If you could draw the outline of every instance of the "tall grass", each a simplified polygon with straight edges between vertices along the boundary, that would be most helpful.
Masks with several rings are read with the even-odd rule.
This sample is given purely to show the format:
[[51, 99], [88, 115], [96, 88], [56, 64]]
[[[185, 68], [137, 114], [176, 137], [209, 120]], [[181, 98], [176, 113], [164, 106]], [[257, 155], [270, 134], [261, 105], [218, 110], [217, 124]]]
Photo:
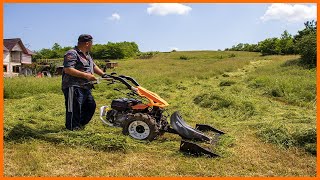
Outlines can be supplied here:
[[60, 93], [62, 92], [61, 87], [61, 77], [49, 78], [24, 77], [19, 77], [15, 78], [5, 78], [4, 81], [4, 98], [7, 99], [17, 99], [30, 96], [49, 93]]
[[[297, 107], [291, 110], [297, 113], [289, 112], [278, 112], [286, 114], [280, 119], [276, 120], [276, 118], [260, 126], [257, 135], [264, 141], [273, 143], [285, 148], [294, 147], [301, 147], [312, 154], [316, 155], [316, 131], [315, 126], [316, 90], [316, 83], [315, 69], [308, 69], [294, 62], [300, 61], [297, 59], [286, 60], [284, 59], [279, 60], [274, 60], [273, 63], [268, 66], [258, 67], [254, 72], [250, 74], [247, 80], [248, 82], [248, 86], [259, 91], [264, 96], [269, 97], [283, 105], [283, 106], [288, 105], [296, 106]], [[307, 109], [311, 109], [312, 114], [306, 115], [301, 112]], [[299, 112], [302, 114], [297, 114]]]
[[[187, 80], [191, 78], [202, 79], [206, 79], [213, 76], [219, 75], [226, 71], [230, 71], [235, 70], [249, 63], [250, 59], [245, 58], [247, 54], [253, 57], [257, 57], [258, 53], [239, 53], [239, 59], [229, 58], [222, 60], [216, 58], [217, 54], [224, 54], [221, 52], [214, 52], [216, 51], [208, 52], [195, 52], [179, 52], [158, 54], [152, 59], [147, 60], [143, 59], [118, 60], [119, 67], [111, 70], [107, 70], [107, 73], [115, 72], [119, 75], [122, 74], [130, 76], [136, 79], [142, 86], [151, 87], [156, 90], [158, 86], [170, 85], [177, 82]], [[26, 77], [12, 78], [6, 78], [4, 81], [4, 98], [8, 99], [15, 98], [20, 98], [43, 93], [61, 93], [61, 77], [47, 78]], [[194, 59], [187, 61], [182, 61], [178, 58], [181, 54], [193, 54]], [[105, 91], [105, 89], [97, 87], [97, 91]]]
[[312, 107], [315, 106], [316, 98], [316, 83], [315, 85], [316, 78], [315, 73], [315, 69], [306, 69], [302, 67], [297, 64], [293, 64], [289, 65], [284, 60], [276, 61], [273, 65], [261, 67], [249, 76], [250, 87], [262, 89], [264, 91], [263, 94], [272, 97], [290, 104], [298, 105], [303, 106], [308, 106]]

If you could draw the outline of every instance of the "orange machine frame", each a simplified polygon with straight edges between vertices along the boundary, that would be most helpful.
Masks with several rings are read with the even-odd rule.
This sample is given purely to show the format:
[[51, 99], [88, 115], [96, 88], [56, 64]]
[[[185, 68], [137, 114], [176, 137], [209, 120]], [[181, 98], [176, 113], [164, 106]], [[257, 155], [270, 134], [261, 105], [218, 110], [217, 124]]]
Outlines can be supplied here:
[[148, 102], [147, 106], [151, 107], [155, 106], [163, 108], [167, 106], [169, 106], [169, 104], [163, 99], [158, 95], [157, 94], [150, 91], [140, 86], [135, 87], [137, 88], [137, 92], [139, 95], [139, 96], [147, 98], [149, 100], [149, 104]]

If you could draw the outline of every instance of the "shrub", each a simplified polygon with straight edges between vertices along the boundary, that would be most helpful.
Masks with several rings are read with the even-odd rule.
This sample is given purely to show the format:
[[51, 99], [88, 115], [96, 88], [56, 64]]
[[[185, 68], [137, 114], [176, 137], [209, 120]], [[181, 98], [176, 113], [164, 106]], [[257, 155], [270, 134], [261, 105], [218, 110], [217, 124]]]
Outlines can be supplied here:
[[160, 52], [155, 51], [157, 52], [150, 51], [152, 52], [141, 52], [137, 54], [137, 58], [140, 59], [150, 59], [154, 57], [155, 55], [159, 53]]
[[311, 67], [316, 67], [317, 53], [317, 49], [316, 34], [314, 33], [310, 33], [310, 34], [303, 36], [297, 43], [297, 47], [298, 51], [301, 56], [301, 59], [302, 63]]
[[279, 45], [280, 40], [277, 38], [267, 38], [269, 39], [265, 39], [265, 40], [258, 43], [259, 48], [261, 51], [262, 55], [271, 55], [278, 54], [280, 53], [278, 48], [277, 48]]
[[215, 57], [218, 59], [222, 59], [225, 58], [221, 55]]
[[230, 58], [235, 57], [237, 56], [233, 53], [228, 56]]
[[191, 59], [187, 56], [183, 55], [179, 57], [181, 58], [179, 59], [183, 60], [187, 60]]

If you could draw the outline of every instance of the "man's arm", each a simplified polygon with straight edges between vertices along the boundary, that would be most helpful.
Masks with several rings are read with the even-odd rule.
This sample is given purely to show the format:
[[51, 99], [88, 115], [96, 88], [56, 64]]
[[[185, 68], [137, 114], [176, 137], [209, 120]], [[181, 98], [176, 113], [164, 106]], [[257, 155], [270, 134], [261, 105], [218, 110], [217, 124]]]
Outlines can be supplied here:
[[76, 69], [75, 68], [77, 61], [77, 57], [76, 52], [73, 51], [75, 50], [70, 50], [65, 54], [64, 59], [64, 69], [63, 69], [65, 73], [72, 76], [86, 79], [90, 81], [93, 81], [97, 79], [91, 74], [89, 73], [82, 72]]
[[70, 75], [73, 76], [86, 79], [90, 81], [92, 81], [97, 80], [94, 75], [88, 73], [82, 72], [74, 68], [64, 68], [64, 71], [65, 73]]
[[93, 69], [94, 69], [94, 73], [99, 74], [97, 75], [103, 76], [105, 74], [96, 64]]

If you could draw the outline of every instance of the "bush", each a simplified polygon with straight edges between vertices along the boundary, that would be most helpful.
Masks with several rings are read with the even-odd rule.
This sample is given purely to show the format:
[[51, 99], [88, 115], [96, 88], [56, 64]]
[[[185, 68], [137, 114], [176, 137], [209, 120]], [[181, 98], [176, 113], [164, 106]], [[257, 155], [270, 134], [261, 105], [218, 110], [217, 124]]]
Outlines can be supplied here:
[[157, 51], [153, 52], [153, 51], [149, 52], [142, 52], [138, 53], [136, 58], [141, 59], [150, 59], [154, 57], [154, 56], [160, 52]]
[[233, 53], [231, 54], [227, 57], [232, 58], [237, 56]]
[[301, 56], [301, 59], [302, 63], [311, 67], [316, 67], [317, 53], [317, 47], [316, 34], [314, 33], [310, 33], [310, 34], [303, 36], [297, 43], [297, 47], [298, 51]]
[[116, 43], [108, 42], [109, 43], [105, 46], [106, 48], [101, 50], [104, 50], [108, 59], [121, 59], [133, 57], [138, 53], [139, 53], [138, 45], [134, 42], [129, 42], [123, 41], [125, 42], [120, 42]]
[[187, 60], [191, 59], [187, 56], [183, 55], [179, 57], [181, 58], [179, 59], [183, 60]]
[[269, 39], [265, 39], [265, 40], [258, 43], [259, 48], [261, 51], [262, 55], [270, 55], [279, 54], [280, 52], [279, 53], [279, 48], [276, 48], [279, 46], [280, 40], [277, 38], [267, 38]]

